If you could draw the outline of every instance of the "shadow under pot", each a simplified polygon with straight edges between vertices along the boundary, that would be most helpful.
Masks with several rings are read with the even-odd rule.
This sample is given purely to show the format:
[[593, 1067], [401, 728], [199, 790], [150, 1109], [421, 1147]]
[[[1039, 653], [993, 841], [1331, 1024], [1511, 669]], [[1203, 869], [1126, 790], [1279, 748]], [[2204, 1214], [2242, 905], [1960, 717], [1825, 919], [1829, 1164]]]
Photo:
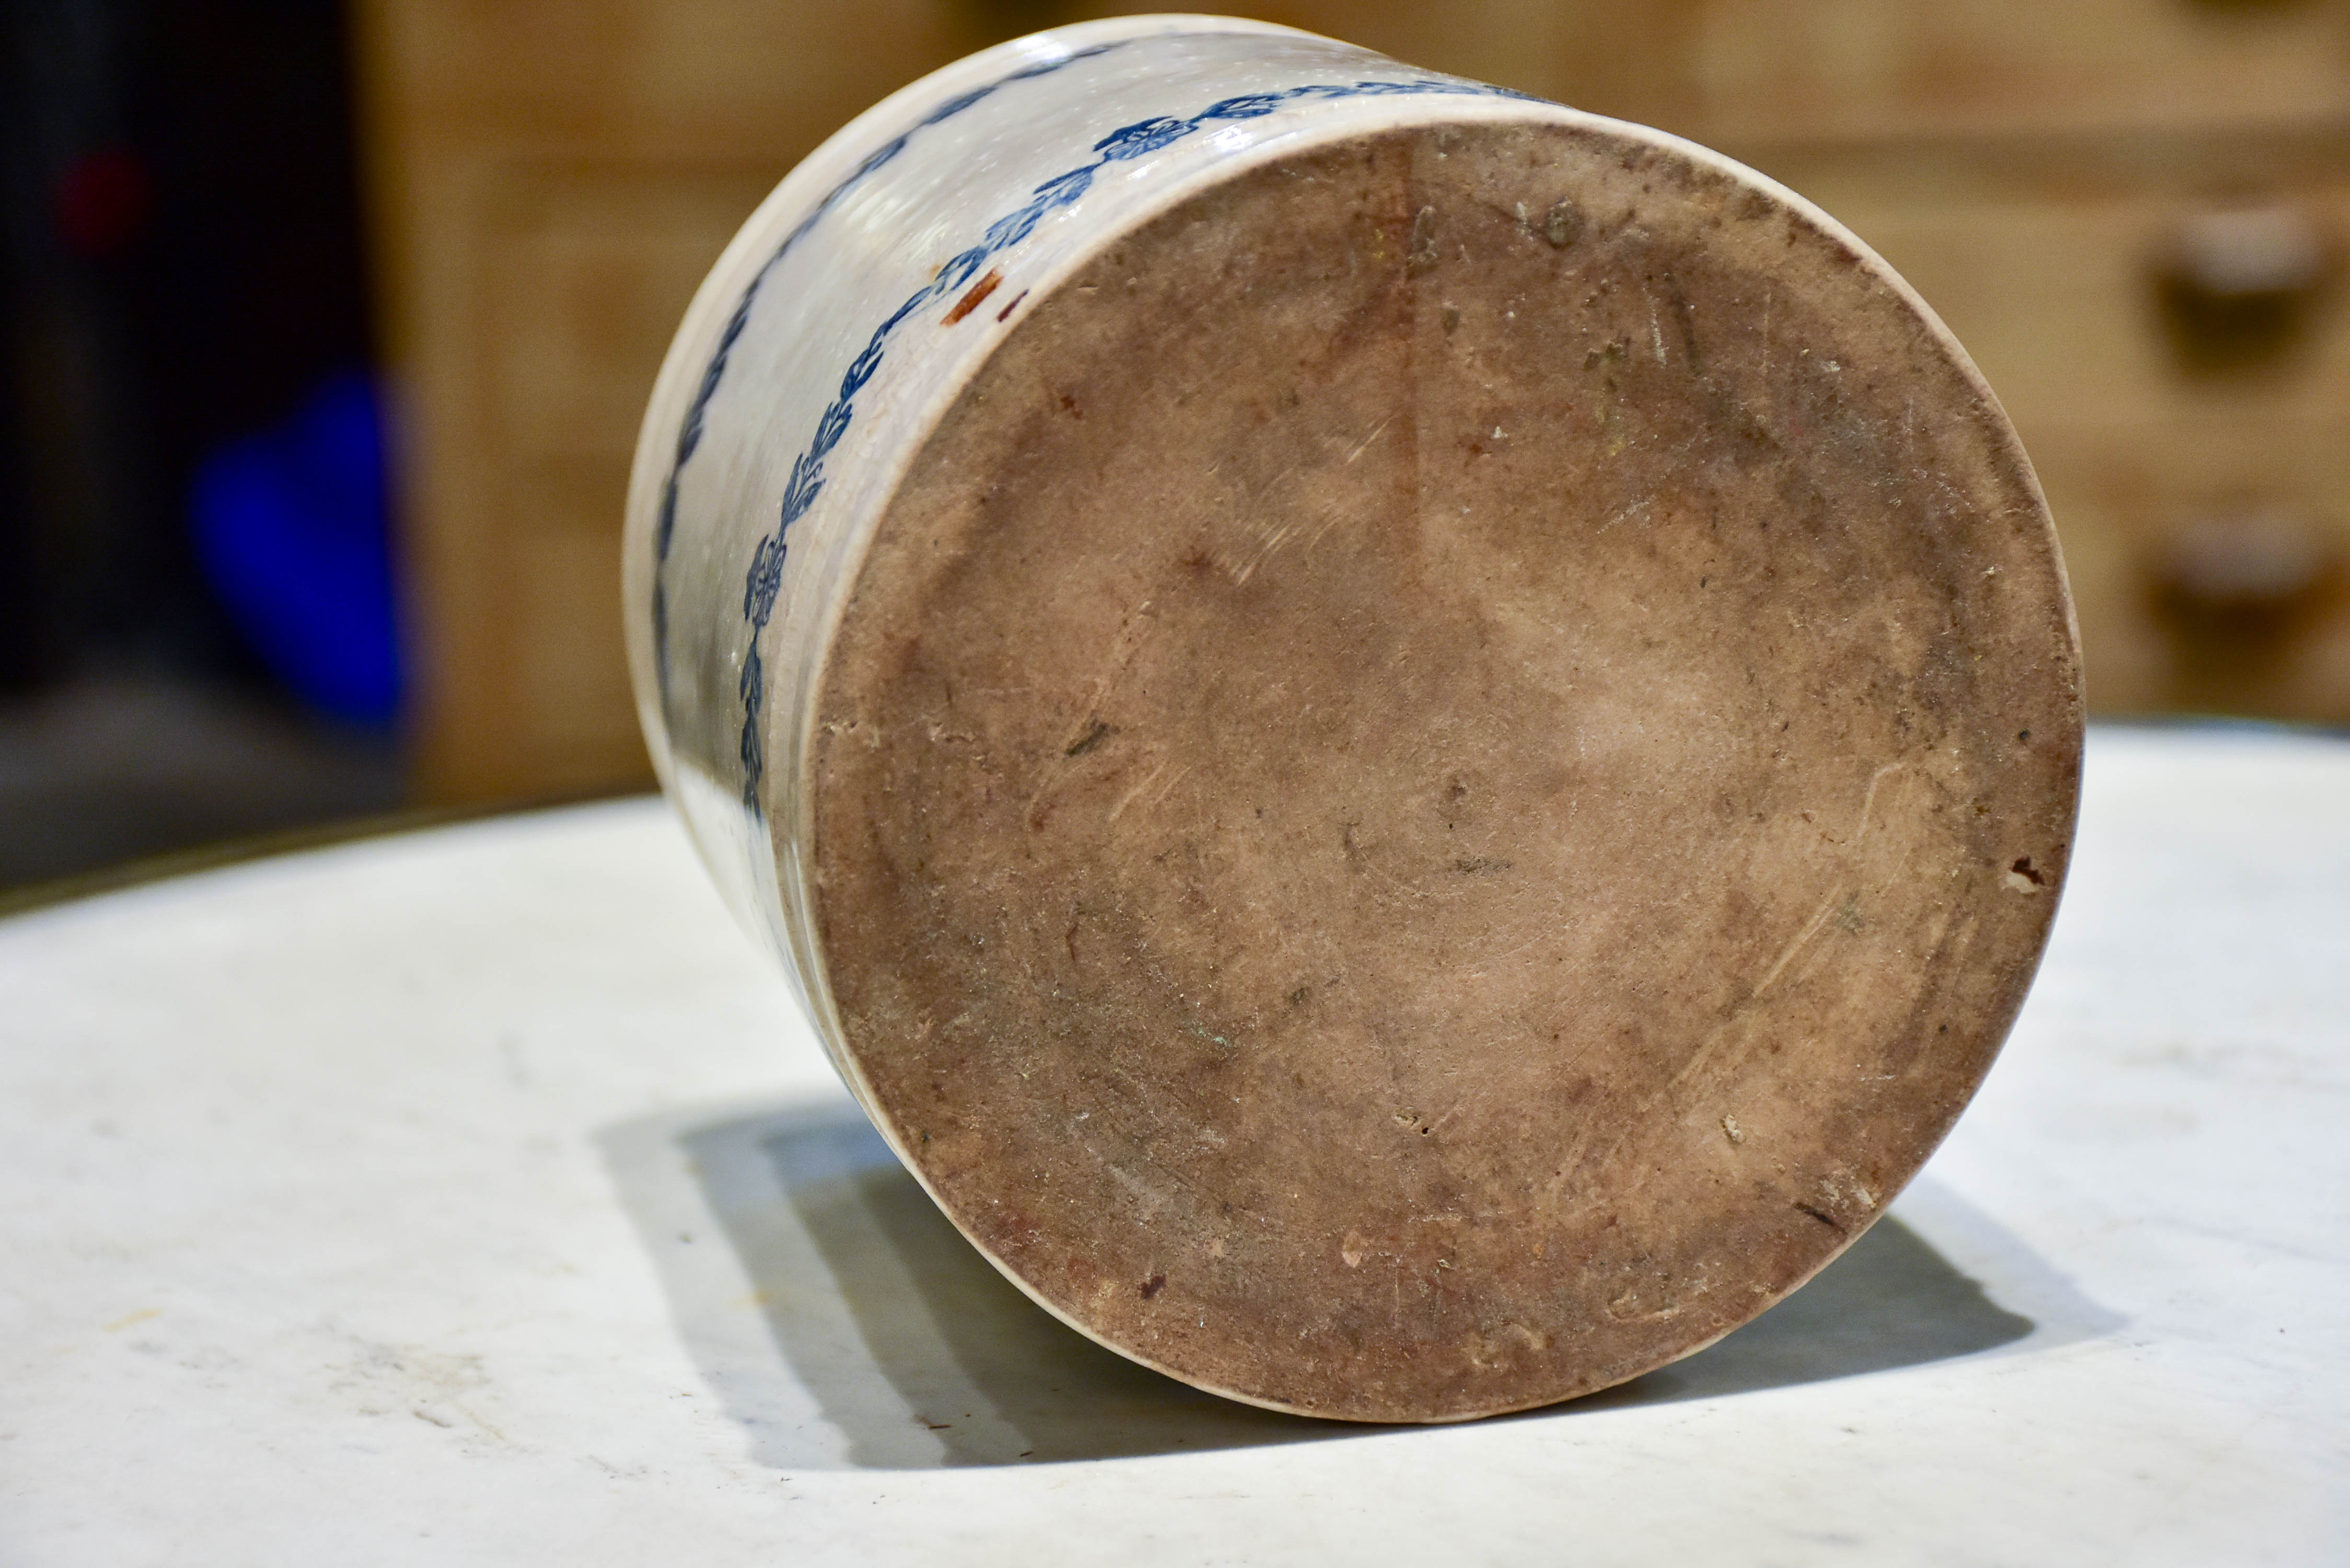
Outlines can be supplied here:
[[1759, 175], [1679, 140], [1256, 23], [1146, 16], [1059, 29], [972, 57], [877, 106], [789, 176], [724, 254], [683, 323], [650, 405], [630, 492], [626, 591], [639, 701], [662, 777], [737, 913], [778, 954], [842, 1075], [898, 1157], [964, 1236], [1035, 1301], [1101, 1344], [1208, 1390], [1275, 1409], [1369, 1421], [1447, 1421], [1540, 1405], [1624, 1381], [1710, 1343], [1794, 1289], [1869, 1226], [1949, 1128], [2003, 1040], [2038, 960], [2069, 854], [2082, 725], [2071, 610], [2043, 501], [2009, 425], [1962, 350], [1889, 268], [1828, 217]]

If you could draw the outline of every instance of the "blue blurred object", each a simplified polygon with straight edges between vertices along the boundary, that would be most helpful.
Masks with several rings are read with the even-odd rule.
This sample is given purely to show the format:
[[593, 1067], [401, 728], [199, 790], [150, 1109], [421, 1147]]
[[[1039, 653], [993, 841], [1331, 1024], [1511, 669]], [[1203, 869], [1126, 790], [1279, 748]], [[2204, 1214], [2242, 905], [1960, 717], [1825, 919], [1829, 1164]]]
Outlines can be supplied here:
[[403, 682], [388, 532], [389, 507], [383, 411], [376, 386], [363, 374], [345, 371], [330, 378], [283, 424], [213, 451], [199, 466], [192, 485], [192, 520], [197, 553], [212, 586], [265, 665], [306, 703], [340, 721], [388, 726], [400, 713]]

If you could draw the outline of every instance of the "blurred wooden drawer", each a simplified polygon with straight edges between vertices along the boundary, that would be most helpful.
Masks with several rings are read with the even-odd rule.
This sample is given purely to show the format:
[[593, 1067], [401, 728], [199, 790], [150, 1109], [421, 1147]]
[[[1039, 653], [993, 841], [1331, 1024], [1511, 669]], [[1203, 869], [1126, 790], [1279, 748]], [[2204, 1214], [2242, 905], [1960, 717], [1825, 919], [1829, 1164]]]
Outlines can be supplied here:
[[[476, 339], [489, 360], [483, 381], [493, 398], [492, 430], [501, 450], [523, 455], [628, 462], [649, 392], [677, 322], [708, 269], [743, 221], [775, 183], [772, 165], [752, 167], [567, 167], [533, 169], [503, 181], [479, 228], [482, 319]], [[586, 514], [618, 538], [621, 493]]]
[[[2057, 416], [2136, 423], [2252, 408], [2286, 411], [2350, 405], [2350, 313], [2338, 308], [2340, 261], [2350, 234], [2350, 146], [2344, 146], [2331, 169], [2208, 171], [2205, 177], [2133, 180], [2114, 171], [2065, 166], [2053, 156], [2020, 179], [1997, 167], [1961, 177], [1933, 170], [1892, 182], [1838, 169], [1797, 169], [1794, 182], [1879, 250], [1950, 324], [2021, 424]], [[2180, 276], [2194, 244], [2224, 244], [2230, 223], [2245, 231], [2239, 284]], [[2261, 272], [2288, 266], [2294, 240], [2306, 248], [2306, 267], [2281, 280], [2263, 306]], [[2212, 295], [2199, 306], [2192, 296], [2199, 286]], [[2209, 263], [2225, 273], [2229, 256]]]
[[416, 729], [420, 793], [440, 800], [555, 794], [642, 785], [650, 776], [629, 693], [617, 605], [620, 524], [629, 453], [660, 357], [694, 289], [737, 227], [795, 160], [837, 126], [905, 80], [978, 44], [993, 24], [939, 0], [870, 0], [857, 6], [635, 0], [369, 0], [357, 12], [390, 339], [410, 414], [404, 545], [420, 686]]
[[434, 702], [425, 759], [436, 793], [489, 795], [587, 793], [643, 779], [648, 769], [630, 695], [618, 613], [620, 532], [629, 463], [642, 408], [675, 322], [734, 228], [773, 183], [769, 167], [587, 164], [506, 166], [480, 179], [467, 227], [464, 400], [443, 410], [437, 452], [442, 473], [463, 478], [435, 516], [433, 607], [445, 629], [438, 644], [448, 680]]
[[508, 504], [504, 528], [484, 543], [483, 566], [502, 576], [501, 614], [482, 641], [482, 651], [498, 675], [500, 745], [475, 763], [483, 783], [503, 793], [556, 795], [598, 791], [635, 776], [646, 766], [619, 626], [620, 550], [616, 512], [625, 493], [627, 461], [604, 456], [562, 462], [517, 462], [501, 485]]
[[2014, 420], [2041, 474], [2062, 535], [2079, 609], [2092, 704], [2100, 711], [2185, 710], [2350, 721], [2350, 602], [2341, 591], [2350, 541], [2350, 305], [2342, 273], [2350, 244], [2350, 135], [2325, 133], [2237, 139], [2055, 138], [1924, 154], [1861, 148], [1779, 157], [1772, 171], [1821, 202], [1883, 253], [1953, 327]]
[[[1448, 9], [1390, 0], [1266, 0], [1274, 18], [1692, 135], [1786, 179], [1877, 244], [1952, 324], [2013, 413], [2045, 477], [2075, 570], [2095, 704], [2106, 711], [2169, 704], [2350, 719], [2350, 648], [2323, 592], [2273, 614], [2204, 605], [2178, 585], [2178, 536], [2298, 530], [2339, 544], [2350, 488], [2333, 455], [2350, 429], [2350, 311], [2316, 297], [2288, 341], [2240, 365], [2194, 368], [2172, 334], [2154, 266], [2181, 220], [2230, 192], [2289, 196], [2339, 254], [2350, 250], [2350, 0], [1491, 0]], [[645, 779], [614, 610], [619, 507], [638, 421], [665, 341], [704, 269], [771, 183], [823, 135], [895, 86], [996, 36], [1132, 5], [957, 5], [936, 0], [756, 4], [743, 0], [369, 0], [357, 9], [390, 329], [411, 417], [405, 540], [421, 688], [417, 735], [423, 793], [447, 799], [611, 787]], [[2206, 572], [2205, 598], [2227, 597], [2225, 564]]]
[[1706, 130], [1717, 137], [1814, 139], [2144, 127], [2200, 128], [2314, 121], [2350, 111], [2350, 8], [2337, 0], [1700, 0], [1691, 63]]
[[2350, 418], [2281, 422], [2258, 416], [2206, 419], [2192, 425], [2048, 422], [2024, 434], [2058, 522], [2082, 623], [2090, 700], [2100, 712], [2223, 711], [2337, 723], [2350, 720]]

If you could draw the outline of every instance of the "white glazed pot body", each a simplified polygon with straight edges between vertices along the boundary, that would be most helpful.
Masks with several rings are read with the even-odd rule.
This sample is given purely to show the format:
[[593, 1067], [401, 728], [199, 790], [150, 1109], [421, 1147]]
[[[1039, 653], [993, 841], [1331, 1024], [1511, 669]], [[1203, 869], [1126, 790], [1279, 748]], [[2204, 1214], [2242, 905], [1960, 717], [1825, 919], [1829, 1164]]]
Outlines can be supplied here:
[[[1929, 309], [1841, 225], [1768, 180], [1688, 142], [1285, 29], [1217, 17], [1141, 17], [1057, 29], [972, 57], [900, 91], [826, 142], [752, 216], [694, 299], [648, 407], [628, 499], [625, 606], [637, 696], [654, 763], [735, 915], [775, 952], [835, 1065], [909, 1169], [1005, 1274], [1081, 1333], [1207, 1388], [1275, 1407], [1371, 1419], [1454, 1419], [1568, 1397], [1689, 1353], [1791, 1290], [1867, 1226], [1964, 1105], [2020, 1005], [2062, 880], [2079, 750], [2077, 655], [2045, 504], [1991, 393]], [[1319, 660], [1326, 743], [1173, 701], [1111, 716], [1035, 655], [1118, 644], [1060, 626], [1102, 562], [1139, 559], [1135, 615], [1239, 604], [1205, 586], [1216, 556], [1153, 509], [1250, 512], [1201, 481], [1224, 460], [1346, 477], [1353, 496], [1282, 521], [1226, 585], [1272, 607], [1249, 626], [1190, 619], [1155, 691], [1275, 689]], [[1299, 306], [1262, 356], [1271, 296], [1349, 271], [1420, 291], [1443, 362], [1359, 361], [1345, 385], [1310, 380], [1326, 317]], [[1356, 461], [1415, 399], [1446, 395], [1426, 445], [1446, 474], [1518, 473], [1522, 488], [1451, 494], [1440, 520], [1414, 489], [1384, 515]], [[1200, 408], [1347, 410], [1347, 440], [1264, 416], [1277, 448], [1233, 424], [1176, 441], [1162, 367], [1118, 358], [1194, 330], [1213, 353], [1187, 370]], [[899, 521], [988, 502], [992, 463], [1083, 416], [1045, 382], [1091, 352], [1091, 392], [1127, 399], [979, 526]], [[1409, 143], [1442, 193], [1383, 213], [1285, 182]], [[1492, 854], [1445, 836], [1480, 754], [1445, 741], [1467, 713], [1506, 764]], [[896, 681], [916, 647], [1018, 735], [989, 751]], [[1124, 774], [1102, 820], [1029, 815], [1064, 763]], [[983, 535], [1009, 550], [980, 592], [890, 597]], [[1409, 879], [1380, 868], [1363, 824], [1427, 836]], [[1251, 580], [1280, 539], [1355, 523], [1347, 550], [1296, 549]], [[1297, 628], [1287, 666], [1229, 649], [1276, 622]], [[1315, 974], [1269, 980], [1302, 929], [1332, 952]], [[1201, 796], [1139, 839], [1169, 797], [1144, 750]], [[1471, 560], [1489, 515], [1508, 543], [1440, 585], [1411, 574]], [[1191, 228], [1234, 191], [1253, 192], [1248, 223]], [[1086, 956], [1077, 922], [1107, 910], [1129, 925]], [[1260, 1187], [1287, 1207], [1231, 1231]], [[1225, 987], [1246, 1029], [1203, 1021]], [[1410, 657], [1357, 663], [1370, 632]], [[1654, 680], [1611, 708], [1607, 678]]]
[[[1087, 23], [1022, 38], [962, 59], [904, 88], [839, 130], [787, 177], [746, 223], [701, 287], [668, 353], [642, 425], [629, 489], [623, 562], [627, 633], [639, 715], [658, 774], [737, 919], [775, 953], [851, 1088], [810, 919], [805, 762], [815, 678], [870, 531], [923, 437], [1007, 331], [1013, 306], [1195, 191], [1254, 163], [1377, 130], [1477, 119], [1594, 125], [1680, 150], [1763, 186], [1768, 182], [1691, 143], [1483, 84], [1407, 67], [1359, 47], [1283, 27], [1226, 17], [1161, 16]], [[993, 279], [963, 316], [957, 306]]]
[[[863, 544], [920, 441], [1005, 332], [1011, 306], [1191, 192], [1253, 162], [1378, 130], [1475, 116], [1588, 122], [1594, 118], [1490, 86], [1409, 67], [1357, 47], [1265, 24], [1209, 16], [1148, 16], [1080, 25], [1016, 40], [961, 60], [906, 88], [845, 127], [793, 171], [747, 222], [700, 289], [663, 364], [639, 436], [629, 497], [624, 567], [627, 625], [639, 711], [657, 772], [739, 920], [775, 949], [827, 1049], [850, 1082], [810, 924], [804, 767], [813, 682]], [[983, 299], [950, 323], [974, 286], [993, 275]]]

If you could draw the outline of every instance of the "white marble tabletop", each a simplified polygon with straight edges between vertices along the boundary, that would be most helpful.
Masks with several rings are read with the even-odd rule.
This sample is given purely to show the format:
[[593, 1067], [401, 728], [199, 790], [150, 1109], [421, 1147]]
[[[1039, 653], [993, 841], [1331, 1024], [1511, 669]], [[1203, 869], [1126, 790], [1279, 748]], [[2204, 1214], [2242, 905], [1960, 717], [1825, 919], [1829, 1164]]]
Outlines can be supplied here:
[[9, 1564], [756, 1563], [1360, 1563], [2223, 1564], [2350, 1563], [2350, 743], [2265, 732], [2106, 730], [2094, 735], [2074, 882], [2037, 990], [1977, 1106], [1889, 1217], [1799, 1295], [1715, 1347], [1618, 1390], [1542, 1413], [1450, 1428], [1366, 1430], [1234, 1407], [1134, 1367], [1047, 1320], [964, 1246], [863, 1125], [765, 964], [728, 923], [665, 807], [639, 800], [372, 840], [166, 881], [0, 921], [0, 1561]]

